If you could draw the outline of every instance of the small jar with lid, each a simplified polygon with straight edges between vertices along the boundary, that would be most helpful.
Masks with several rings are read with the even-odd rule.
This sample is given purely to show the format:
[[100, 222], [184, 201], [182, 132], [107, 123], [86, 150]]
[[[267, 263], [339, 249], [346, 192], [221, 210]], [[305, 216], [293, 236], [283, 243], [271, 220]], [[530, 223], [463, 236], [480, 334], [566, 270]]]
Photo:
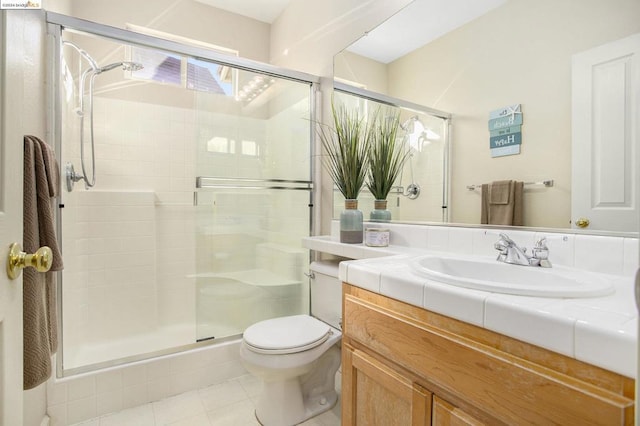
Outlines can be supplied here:
[[388, 228], [365, 228], [365, 242], [366, 246], [373, 247], [387, 247], [389, 244], [389, 238], [390, 232]]

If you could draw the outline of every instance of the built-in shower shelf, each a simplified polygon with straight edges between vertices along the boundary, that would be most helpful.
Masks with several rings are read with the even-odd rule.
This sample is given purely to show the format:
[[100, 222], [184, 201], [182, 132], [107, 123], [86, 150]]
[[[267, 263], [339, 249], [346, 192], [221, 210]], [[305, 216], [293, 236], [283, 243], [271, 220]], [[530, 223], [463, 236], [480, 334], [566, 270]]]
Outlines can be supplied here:
[[222, 273], [217, 273], [211, 272], [188, 275], [189, 278], [196, 278], [200, 279], [207, 278], [222, 278], [237, 281], [249, 285], [266, 287], [277, 286], [299, 285], [302, 281], [287, 278], [264, 269], [252, 269], [250, 270], [237, 271]]

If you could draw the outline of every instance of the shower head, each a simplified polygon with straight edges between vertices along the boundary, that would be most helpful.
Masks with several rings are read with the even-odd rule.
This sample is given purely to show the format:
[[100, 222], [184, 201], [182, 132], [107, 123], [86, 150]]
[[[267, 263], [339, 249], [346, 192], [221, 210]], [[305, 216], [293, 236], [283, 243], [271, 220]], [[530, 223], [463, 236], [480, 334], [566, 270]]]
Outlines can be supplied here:
[[421, 151], [425, 145], [427, 145], [432, 141], [440, 140], [440, 135], [435, 132], [430, 128], [425, 126], [424, 124], [417, 115], [415, 115], [406, 120], [404, 123], [400, 124], [400, 128], [405, 132], [405, 139], [408, 143], [410, 148]]
[[404, 123], [400, 124], [400, 128], [403, 130], [407, 132], [412, 133], [416, 122], [421, 123], [420, 119], [416, 114], [405, 121]]
[[124, 62], [123, 64], [123, 68], [128, 71], [138, 71], [143, 69], [144, 67], [141, 63], [133, 62]]
[[67, 45], [75, 49], [90, 65], [91, 69], [95, 74], [99, 74], [120, 67], [126, 71], [136, 71], [140, 70], [144, 68], [142, 64], [134, 62], [126, 62], [128, 61], [114, 63], [101, 67], [98, 66], [96, 61], [84, 50], [78, 46], [74, 43], [69, 41], [63, 41], [62, 44]]
[[124, 71], [137, 71], [142, 69], [143, 65], [139, 63], [133, 62], [118, 62], [114, 63], [101, 67], [96, 70], [96, 74], [99, 74], [103, 72], [109, 71], [113, 69], [121, 67]]

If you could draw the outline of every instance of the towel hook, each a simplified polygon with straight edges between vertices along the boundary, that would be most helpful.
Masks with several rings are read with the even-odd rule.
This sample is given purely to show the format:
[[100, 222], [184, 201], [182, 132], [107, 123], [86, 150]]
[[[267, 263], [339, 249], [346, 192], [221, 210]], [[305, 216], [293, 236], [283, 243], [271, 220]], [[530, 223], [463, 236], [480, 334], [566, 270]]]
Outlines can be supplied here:
[[51, 268], [53, 260], [53, 254], [51, 249], [46, 246], [41, 247], [33, 254], [28, 254], [22, 251], [22, 246], [18, 243], [12, 243], [9, 251], [7, 263], [7, 274], [10, 279], [13, 280], [19, 277], [23, 268], [28, 267], [33, 267], [39, 272], [47, 272]]

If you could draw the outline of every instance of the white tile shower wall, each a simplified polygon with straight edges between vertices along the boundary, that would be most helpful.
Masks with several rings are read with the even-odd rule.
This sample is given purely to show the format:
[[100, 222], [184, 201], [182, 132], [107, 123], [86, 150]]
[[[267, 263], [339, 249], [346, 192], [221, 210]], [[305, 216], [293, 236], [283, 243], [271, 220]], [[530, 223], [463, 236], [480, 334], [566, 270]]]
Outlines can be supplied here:
[[300, 238], [309, 234], [309, 204], [310, 200], [308, 191], [296, 191], [281, 190], [279, 191], [274, 191], [270, 194], [267, 215], [266, 228], [268, 241], [296, 248], [300, 248]]
[[[86, 193], [78, 182], [73, 193], [65, 193], [62, 200], [67, 206], [63, 215], [65, 258], [64, 296], [65, 300], [65, 340], [86, 344], [99, 339], [100, 333], [95, 334], [88, 320], [105, 310], [109, 302], [119, 301], [117, 294], [130, 280], [145, 281], [148, 285], [133, 287], [130, 300], [124, 301], [124, 307], [135, 305], [135, 294], [153, 301], [153, 305], [142, 305], [140, 321], [129, 322], [126, 327], [112, 326], [113, 330], [125, 331], [179, 324], [195, 324], [193, 279], [187, 277], [195, 272], [195, 210], [193, 206], [193, 192], [195, 184], [195, 112], [189, 109], [95, 97], [96, 187]], [[117, 226], [118, 215], [134, 220], [133, 208], [121, 210], [113, 194], [125, 194], [132, 191], [149, 194], [144, 206], [135, 207], [146, 215], [147, 223], [133, 222], [126, 226]], [[79, 167], [79, 139], [73, 132], [73, 124], [65, 128], [68, 133], [63, 142], [63, 158]], [[77, 204], [77, 198], [100, 192], [110, 194], [98, 208]], [[92, 240], [102, 252], [87, 254], [90, 234], [97, 232], [110, 234], [100, 242]], [[112, 321], [124, 315], [105, 315], [101, 321]], [[122, 240], [110, 237], [119, 232], [128, 234]], [[190, 333], [184, 343], [194, 342], [194, 333]], [[120, 309], [121, 303], [115, 303], [113, 309]], [[98, 301], [97, 308], [89, 303]], [[114, 217], [110, 224], [104, 221]]]
[[[196, 248], [195, 221], [195, 207], [190, 203], [160, 203], [156, 204], [155, 214], [156, 224], [156, 246], [155, 253], [157, 261], [158, 317], [160, 327], [168, 327], [178, 325], [194, 325], [196, 320], [194, 307], [195, 293], [195, 281], [192, 277], [195, 272], [195, 252]], [[182, 327], [188, 334], [183, 337], [186, 344], [195, 341], [195, 327]]]
[[199, 201], [197, 217], [197, 273], [226, 272], [255, 269], [255, 245], [264, 241], [261, 223], [264, 208], [269, 198], [265, 192], [253, 193], [250, 189], [243, 192], [203, 194], [201, 205]]
[[[198, 272], [252, 269], [255, 265], [255, 249], [251, 246], [261, 241], [272, 241], [299, 247], [299, 236], [308, 234], [308, 200], [295, 199], [296, 204], [306, 206], [302, 211], [283, 193], [299, 191], [282, 191], [269, 194], [249, 190], [219, 191], [212, 195], [201, 192], [198, 208], [192, 210], [185, 207], [192, 204], [196, 174], [261, 178], [293, 174], [293, 178], [302, 179], [309, 177], [309, 147], [307, 143], [295, 143], [298, 139], [307, 141], [310, 124], [304, 117], [308, 115], [308, 103], [305, 99], [280, 111], [251, 118], [238, 109], [215, 113], [210, 110], [220, 110], [220, 104], [207, 104], [220, 101], [207, 96], [197, 99], [197, 106], [190, 109], [102, 98], [96, 103], [96, 116], [102, 118], [96, 129], [103, 133], [98, 136], [107, 145], [121, 146], [105, 152], [106, 158], [97, 150], [98, 162], [105, 160], [107, 168], [114, 167], [114, 184], [120, 187], [142, 185], [156, 192], [158, 199], [158, 256], [170, 262], [173, 244], [163, 244], [165, 237], [178, 238], [177, 245], [186, 247], [197, 239], [192, 232], [198, 231], [197, 246]], [[175, 269], [175, 273], [158, 272], [159, 278], [173, 281], [161, 287], [174, 287], [164, 294], [169, 298], [175, 296], [180, 286], [192, 288], [176, 275], [195, 274], [195, 264]], [[227, 138], [232, 144], [228, 153], [208, 151], [208, 142], [215, 137]], [[165, 205], [183, 205], [182, 216], [169, 218], [165, 224], [161, 223]], [[261, 157], [242, 152], [242, 141], [253, 141], [258, 145]], [[295, 112], [299, 122], [291, 123], [291, 111]], [[116, 166], [120, 160], [128, 161], [129, 167]], [[167, 263], [159, 262], [159, 268], [167, 268]], [[172, 232], [185, 227], [189, 232]], [[141, 181], [136, 176], [155, 179]], [[167, 248], [167, 257], [161, 252]], [[240, 108], [234, 104], [230, 108]]]
[[256, 250], [256, 266], [260, 269], [266, 270], [281, 276], [286, 280], [301, 281], [303, 278], [302, 272], [308, 263], [307, 251], [301, 248], [297, 249], [284, 245], [273, 243], [262, 243], [257, 245]]
[[[207, 112], [206, 105], [200, 104], [200, 110], [192, 112], [196, 118], [197, 126], [194, 130], [194, 138], [189, 140], [197, 141], [197, 157], [196, 162], [197, 170], [206, 176], [221, 177], [237, 177], [260, 178], [268, 177], [268, 164], [263, 161], [259, 155], [254, 155], [253, 151], [243, 150], [243, 141], [258, 147], [258, 153], [265, 150], [265, 121], [248, 117], [242, 117], [243, 113], [239, 110], [230, 110], [228, 114]], [[215, 138], [227, 142], [226, 148], [220, 146], [215, 150], [209, 150], [209, 142]], [[210, 109], [215, 109], [216, 105], [211, 105]], [[241, 105], [234, 105], [236, 109]]]
[[[96, 189], [107, 191], [153, 191], [157, 193], [160, 202], [190, 202], [194, 185], [195, 167], [195, 150], [193, 144], [195, 129], [195, 119], [193, 111], [182, 108], [100, 97], [95, 97], [94, 102], [96, 157]], [[80, 159], [78, 137], [71, 129], [63, 143], [63, 158], [74, 163], [78, 170]]]
[[[206, 96], [195, 98], [194, 108], [183, 108], [99, 97], [95, 98], [96, 136], [96, 156], [101, 188], [123, 190], [148, 190], [156, 192], [157, 266], [159, 310], [163, 325], [194, 318], [191, 301], [194, 295], [194, 279], [187, 277], [196, 273], [196, 262], [188, 260], [198, 258], [198, 272], [209, 272], [222, 266], [222, 270], [241, 270], [255, 268], [255, 254], [252, 245], [263, 240], [299, 246], [299, 236], [308, 234], [308, 213], [305, 209], [300, 217], [290, 213], [298, 211], [281, 200], [282, 194], [268, 195], [243, 191], [233, 194], [218, 194], [209, 208], [192, 208], [196, 174], [219, 176], [272, 177], [293, 173], [295, 178], [308, 178], [310, 157], [308, 143], [294, 143], [298, 138], [308, 140], [310, 123], [302, 118], [309, 115], [306, 97], [294, 105], [253, 118], [238, 109], [217, 113], [210, 111], [220, 110], [219, 100]], [[214, 137], [225, 137], [236, 144], [229, 154], [209, 152], [207, 143]], [[242, 151], [242, 141], [255, 141], [262, 155], [254, 156]], [[195, 239], [196, 226], [202, 223], [210, 228], [203, 233], [209, 237]], [[77, 145], [72, 145], [67, 155], [79, 157]], [[291, 110], [301, 119], [291, 124]], [[240, 222], [231, 226], [227, 220]], [[232, 102], [231, 108], [240, 108]]]
[[66, 379], [50, 379], [47, 383], [48, 406], [47, 412], [51, 419], [51, 426], [64, 426], [109, 413], [155, 401], [185, 392], [216, 384], [246, 374], [239, 361], [239, 341], [234, 341], [173, 355]]
[[[498, 240], [500, 232], [504, 232], [521, 245], [531, 248], [536, 240], [546, 236], [552, 264], [569, 266], [595, 272], [618, 275], [633, 275], [638, 267], [638, 238], [590, 235], [547, 231], [541, 232], [517, 230], [504, 231], [493, 229], [401, 224], [388, 224], [391, 234], [391, 243], [396, 245], [430, 249], [434, 250], [472, 255], [491, 256], [495, 255], [493, 244]], [[333, 220], [331, 226], [332, 239], [339, 241], [339, 221]]]
[[154, 251], [156, 246], [154, 207], [154, 194], [149, 192], [107, 192], [95, 191], [80, 191], [67, 195], [63, 217], [68, 211], [73, 216], [64, 218], [65, 231], [65, 271], [63, 305], [66, 309], [64, 325], [65, 344], [69, 347], [107, 341], [120, 336], [147, 332], [153, 328], [157, 321], [156, 278], [156, 258], [147, 254]]
[[[268, 148], [265, 153], [265, 163], [268, 168], [270, 177], [284, 177], [297, 180], [310, 180], [310, 147], [307, 142], [311, 131], [311, 120], [309, 120], [309, 112], [308, 91], [298, 90], [294, 93], [288, 92], [299, 100], [289, 98], [276, 100], [273, 107], [269, 110], [270, 115], [266, 129], [266, 135], [268, 143]], [[289, 141], [289, 143], [278, 143], [281, 141]], [[279, 111], [274, 110], [281, 107]]]
[[300, 249], [285, 245], [273, 243], [261, 243], [256, 246], [256, 265], [258, 269], [268, 271], [286, 283], [298, 283], [291, 285], [263, 287], [263, 297], [269, 299], [270, 303], [262, 304], [261, 308], [266, 310], [259, 319], [264, 319], [276, 316], [284, 316], [296, 314], [306, 311], [309, 305], [308, 298], [306, 297], [308, 280], [303, 274], [308, 265], [308, 250]]
[[[417, 183], [421, 190], [419, 202], [415, 202], [404, 197], [398, 197], [401, 208], [398, 215], [392, 217], [401, 220], [415, 220], [416, 217], [426, 221], [441, 221], [443, 212], [442, 206], [443, 180], [442, 165], [443, 151], [447, 146], [439, 140], [424, 145], [420, 151], [414, 151], [408, 162], [410, 173], [405, 172], [400, 183], [405, 189], [410, 183]], [[390, 195], [389, 200], [395, 204], [397, 202], [396, 197]]]

